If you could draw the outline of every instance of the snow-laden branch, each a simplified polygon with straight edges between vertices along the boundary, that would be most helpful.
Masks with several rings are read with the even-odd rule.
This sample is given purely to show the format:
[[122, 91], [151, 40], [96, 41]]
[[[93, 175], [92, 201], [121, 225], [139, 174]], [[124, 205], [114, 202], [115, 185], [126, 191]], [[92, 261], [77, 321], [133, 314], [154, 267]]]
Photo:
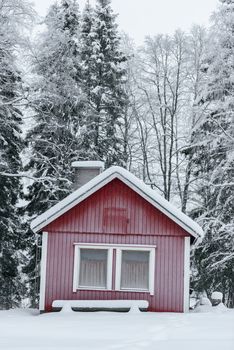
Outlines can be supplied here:
[[12, 100], [7, 101], [1, 100], [0, 101], [0, 106], [15, 105], [16, 103], [25, 99], [25, 97], [21, 97], [23, 96], [16, 98]]
[[[54, 177], [45, 176], [41, 177], [38, 178], [27, 174], [22, 172], [16, 173], [12, 173], [0, 172], [0, 176], [13, 177], [23, 177], [27, 178], [36, 182], [53, 181], [55, 181], [55, 179]], [[65, 181], [69, 183], [71, 183], [71, 181], [66, 178], [60, 177], [57, 179], [56, 180]]]
[[221, 184], [220, 182], [220, 184], [216, 184], [209, 182], [209, 184], [215, 187], [219, 187], [217, 188], [221, 187], [232, 186], [234, 186], [234, 182], [226, 182]]
[[234, 253], [230, 254], [231, 253], [227, 253], [225, 257], [211, 265], [211, 269], [213, 269], [220, 265], [229, 261], [233, 259], [234, 259]]

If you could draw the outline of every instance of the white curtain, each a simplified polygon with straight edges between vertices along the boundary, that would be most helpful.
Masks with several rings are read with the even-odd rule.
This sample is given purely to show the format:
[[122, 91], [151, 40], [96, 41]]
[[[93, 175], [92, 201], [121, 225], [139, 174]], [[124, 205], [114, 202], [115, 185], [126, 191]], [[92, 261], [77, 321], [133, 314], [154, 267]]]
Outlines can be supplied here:
[[121, 281], [121, 289], [137, 289], [148, 290], [149, 286], [149, 252], [145, 251], [129, 251], [123, 250], [122, 253]]
[[80, 258], [79, 281], [79, 286], [84, 287], [101, 287], [105, 288], [107, 285], [107, 250], [103, 249], [80, 249]]

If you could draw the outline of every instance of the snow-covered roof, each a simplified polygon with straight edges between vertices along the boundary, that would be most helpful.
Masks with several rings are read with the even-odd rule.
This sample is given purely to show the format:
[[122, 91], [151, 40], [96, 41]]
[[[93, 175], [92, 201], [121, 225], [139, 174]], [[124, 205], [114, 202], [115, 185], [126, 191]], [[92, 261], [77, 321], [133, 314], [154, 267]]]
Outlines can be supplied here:
[[114, 179], [118, 178], [142, 197], [170, 218], [194, 237], [199, 238], [203, 237], [203, 230], [199, 225], [186, 215], [179, 210], [141, 180], [127, 170], [117, 166], [113, 166], [106, 170], [72, 193], [64, 199], [55, 205], [32, 221], [31, 228], [34, 232], [39, 232], [46, 226], [85, 199]]

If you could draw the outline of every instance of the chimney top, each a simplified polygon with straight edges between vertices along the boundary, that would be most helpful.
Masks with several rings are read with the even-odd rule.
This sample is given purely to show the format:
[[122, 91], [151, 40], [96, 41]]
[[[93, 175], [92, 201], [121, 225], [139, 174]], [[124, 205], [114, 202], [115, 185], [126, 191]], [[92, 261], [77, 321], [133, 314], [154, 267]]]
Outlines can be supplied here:
[[75, 179], [74, 188], [79, 188], [101, 173], [104, 169], [104, 162], [100, 161], [76, 161], [71, 164], [74, 169], [75, 167]]
[[71, 166], [75, 168], [80, 168], [93, 169], [97, 169], [97, 168], [101, 170], [104, 170], [104, 162], [100, 161], [76, 161], [72, 162]]

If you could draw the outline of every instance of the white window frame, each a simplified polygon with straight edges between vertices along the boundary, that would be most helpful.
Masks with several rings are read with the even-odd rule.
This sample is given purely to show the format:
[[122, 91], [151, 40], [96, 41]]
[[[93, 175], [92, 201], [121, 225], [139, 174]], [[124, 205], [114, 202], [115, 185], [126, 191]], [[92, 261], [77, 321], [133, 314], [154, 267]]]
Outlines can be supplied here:
[[[157, 247], [148, 247], [132, 246], [130, 247], [118, 247], [116, 250], [116, 271], [115, 284], [115, 288], [117, 291], [136, 292], [147, 292], [151, 294], [149, 295], [154, 295], [154, 291], [155, 269], [155, 248]], [[122, 257], [122, 251], [125, 251], [144, 251], [149, 252], [149, 286], [148, 290], [139, 288], [121, 288], [121, 279]]]
[[[74, 243], [74, 247], [75, 251], [74, 256], [73, 284], [73, 292], [77, 292], [77, 290], [110, 290], [132, 292], [141, 292], [150, 293], [150, 295], [154, 295], [155, 273], [155, 254], [156, 246], [138, 245], [107, 244]], [[135, 289], [121, 289], [120, 285], [121, 279], [121, 273], [122, 251], [124, 250], [141, 251], [145, 251], [149, 252], [149, 290]], [[89, 287], [91, 286], [83, 287], [79, 287], [79, 280], [80, 258], [80, 249], [104, 249], [108, 250], [107, 267], [107, 288], [97, 287]], [[114, 248], [116, 250], [115, 283], [115, 289], [112, 288], [112, 282], [113, 274], [112, 276], [113, 262], [113, 252]]]
[[[78, 290], [111, 290], [112, 288], [112, 274], [113, 254], [113, 248], [109, 247], [105, 245], [90, 245], [78, 244], [80, 245], [75, 244], [74, 264], [73, 279], [73, 292], [75, 292]], [[79, 281], [80, 261], [80, 249], [95, 249], [93, 250], [102, 249], [107, 250], [107, 283], [106, 287], [88, 286], [79, 286]]]

